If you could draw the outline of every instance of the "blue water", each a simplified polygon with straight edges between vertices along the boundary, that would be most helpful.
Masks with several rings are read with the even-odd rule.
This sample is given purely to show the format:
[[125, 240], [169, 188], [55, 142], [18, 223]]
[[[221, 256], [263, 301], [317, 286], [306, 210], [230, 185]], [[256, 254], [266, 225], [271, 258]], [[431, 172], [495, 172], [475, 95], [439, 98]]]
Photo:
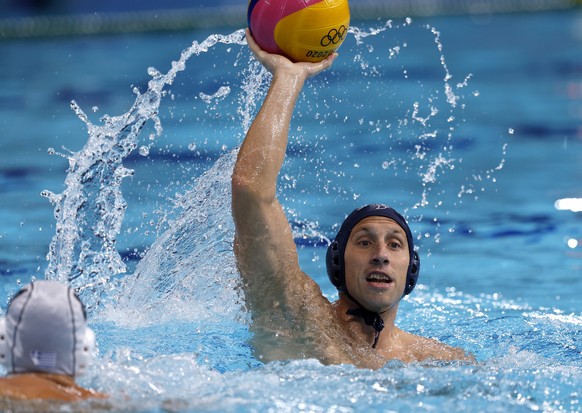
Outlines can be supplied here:
[[[422, 265], [419, 287], [401, 305], [398, 324], [403, 329], [461, 347], [475, 354], [480, 363], [474, 366], [444, 365], [422, 366], [391, 363], [377, 372], [346, 366], [323, 366], [314, 359], [263, 364], [253, 358], [247, 342], [249, 321], [232, 256], [229, 181], [234, 156], [265, 89], [265, 74], [252, 62], [238, 32], [203, 51], [191, 41], [203, 42], [212, 32], [0, 42], [1, 68], [0, 218], [0, 303], [3, 312], [7, 298], [32, 277], [64, 279], [80, 289], [98, 338], [96, 362], [80, 383], [111, 394], [113, 410], [167, 411], [581, 411], [582, 335], [582, 233], [579, 213], [555, 208], [556, 200], [582, 197], [582, 14], [578, 12], [446, 17], [424, 19], [356, 22], [332, 70], [308, 82], [291, 126], [292, 136], [279, 194], [294, 228], [303, 268], [332, 300], [337, 296], [325, 277], [324, 248], [346, 212], [368, 202], [387, 202], [406, 213], [419, 244]], [[91, 206], [101, 202], [111, 214], [102, 220]], [[128, 122], [143, 129], [107, 135]], [[65, 202], [56, 215], [48, 198]], [[171, 67], [186, 50], [185, 67]], [[90, 202], [77, 206], [78, 196], [86, 196]], [[69, 106], [73, 99], [78, 106], [76, 114]], [[60, 212], [76, 213], [66, 220]]]

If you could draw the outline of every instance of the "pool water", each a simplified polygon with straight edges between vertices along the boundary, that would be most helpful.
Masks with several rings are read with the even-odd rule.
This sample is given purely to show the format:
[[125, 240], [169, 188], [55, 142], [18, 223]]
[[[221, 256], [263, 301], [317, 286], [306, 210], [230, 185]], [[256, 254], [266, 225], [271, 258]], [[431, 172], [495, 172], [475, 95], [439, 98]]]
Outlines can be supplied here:
[[[393, 361], [377, 372], [346, 366], [324, 366], [312, 359], [262, 364], [247, 345], [249, 320], [232, 255], [229, 180], [236, 151], [265, 91], [267, 75], [252, 61], [239, 31], [207, 39], [211, 32], [9, 41], [0, 43], [2, 57], [0, 183], [2, 228], [0, 232], [0, 303], [3, 312], [8, 298], [26, 281], [47, 276], [69, 282], [80, 290], [98, 339], [96, 361], [80, 383], [110, 394], [114, 411], [330, 411], [581, 411], [582, 339], [582, 235], [579, 212], [561, 208], [555, 201], [572, 198], [580, 206], [582, 174], [582, 14], [577, 11], [553, 13], [442, 17], [408, 20], [355, 22], [333, 69], [308, 82], [291, 125], [291, 141], [278, 192], [294, 228], [302, 265], [332, 301], [338, 296], [325, 277], [325, 248], [346, 213], [363, 204], [383, 201], [406, 213], [418, 242], [422, 265], [418, 288], [400, 304], [398, 325], [407, 331], [435, 338], [474, 353], [479, 364], [404, 365]], [[76, 406], [98, 411], [102, 405]]]

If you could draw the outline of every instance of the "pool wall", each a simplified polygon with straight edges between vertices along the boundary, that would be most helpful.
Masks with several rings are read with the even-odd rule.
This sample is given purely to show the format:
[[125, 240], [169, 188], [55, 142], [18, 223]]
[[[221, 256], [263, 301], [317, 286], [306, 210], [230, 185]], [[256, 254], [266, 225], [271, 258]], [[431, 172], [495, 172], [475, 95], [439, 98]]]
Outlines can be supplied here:
[[[51, 0], [32, 2], [12, 2], [8, 0], [0, 0], [0, 40], [4, 39], [55, 36], [68, 36], [138, 32], [187, 30], [227, 27], [243, 27], [246, 23], [246, 1], [224, 0], [200, 0], [196, 2], [180, 0], [166, 1], [162, 10], [158, 1], [141, 1], [138, 6], [133, 3], [110, 0], [96, 3], [88, 0], [79, 1]], [[352, 19], [395, 18], [463, 14], [479, 16], [497, 13], [529, 12], [570, 9], [582, 5], [582, 0], [540, 0], [534, 1], [512, 0], [491, 0], [487, 1], [453, 0], [359, 0], [350, 2]]]

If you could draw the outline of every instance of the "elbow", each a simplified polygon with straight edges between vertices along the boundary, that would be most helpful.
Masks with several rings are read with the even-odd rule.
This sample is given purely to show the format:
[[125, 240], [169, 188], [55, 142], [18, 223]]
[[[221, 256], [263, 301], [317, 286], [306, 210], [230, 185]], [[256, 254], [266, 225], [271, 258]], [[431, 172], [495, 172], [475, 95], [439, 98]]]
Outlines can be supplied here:
[[231, 185], [231, 187], [233, 194], [248, 191], [251, 186], [252, 186], [250, 181], [249, 179], [242, 176], [235, 171], [232, 176]]
[[248, 179], [244, 178], [239, 175], [234, 174], [232, 178], [231, 187], [233, 203], [241, 199], [251, 198], [254, 196], [251, 194], [258, 192], [255, 185]]
[[273, 203], [275, 200], [275, 188], [263, 182], [259, 182], [248, 177], [236, 174], [233, 174], [231, 183], [232, 199], [233, 205], [239, 204]]

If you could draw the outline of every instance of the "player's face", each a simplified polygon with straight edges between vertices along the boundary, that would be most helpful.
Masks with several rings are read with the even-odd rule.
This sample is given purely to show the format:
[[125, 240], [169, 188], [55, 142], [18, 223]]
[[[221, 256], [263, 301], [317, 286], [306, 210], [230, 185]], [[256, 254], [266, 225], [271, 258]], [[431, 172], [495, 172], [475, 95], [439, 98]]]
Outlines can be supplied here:
[[393, 220], [385, 217], [377, 216], [363, 218], [352, 230], [346, 248], [344, 258], [345, 266], [346, 286], [351, 296], [370, 311], [383, 312], [399, 303], [406, 285], [406, 277], [410, 259], [406, 234], [402, 228]]

